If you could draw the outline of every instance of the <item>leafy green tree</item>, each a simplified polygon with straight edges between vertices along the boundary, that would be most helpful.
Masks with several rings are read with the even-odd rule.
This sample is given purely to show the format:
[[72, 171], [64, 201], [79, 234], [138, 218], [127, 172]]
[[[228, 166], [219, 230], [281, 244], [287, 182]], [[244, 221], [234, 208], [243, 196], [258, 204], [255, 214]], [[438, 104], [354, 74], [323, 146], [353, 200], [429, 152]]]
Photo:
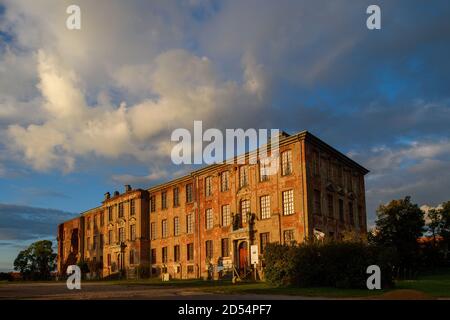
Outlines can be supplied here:
[[403, 199], [393, 200], [388, 205], [380, 205], [377, 211], [376, 229], [369, 239], [375, 245], [394, 248], [397, 252], [399, 265], [402, 268], [415, 268], [419, 257], [419, 245], [417, 240], [423, 233], [425, 224], [424, 217], [424, 212], [419, 208], [417, 204], [412, 203], [410, 197], [408, 196]]
[[52, 242], [48, 240], [41, 240], [43, 241], [38, 241], [32, 244], [26, 249], [20, 252], [14, 262], [14, 269], [19, 271], [24, 279], [41, 280], [49, 279], [51, 271], [55, 270], [56, 262], [56, 255], [53, 251], [52, 246]]
[[[450, 201], [447, 201], [438, 208], [430, 209], [428, 213], [428, 217], [429, 221], [427, 225], [427, 229], [432, 235], [434, 240], [432, 245], [442, 247], [444, 251], [444, 256], [447, 257], [450, 240]], [[440, 241], [437, 241], [437, 237], [441, 237]]]
[[440, 209], [439, 210], [441, 220], [440, 225], [439, 235], [442, 236], [447, 245], [449, 244], [450, 240], [450, 201], [446, 201], [448, 202], [443, 203]]

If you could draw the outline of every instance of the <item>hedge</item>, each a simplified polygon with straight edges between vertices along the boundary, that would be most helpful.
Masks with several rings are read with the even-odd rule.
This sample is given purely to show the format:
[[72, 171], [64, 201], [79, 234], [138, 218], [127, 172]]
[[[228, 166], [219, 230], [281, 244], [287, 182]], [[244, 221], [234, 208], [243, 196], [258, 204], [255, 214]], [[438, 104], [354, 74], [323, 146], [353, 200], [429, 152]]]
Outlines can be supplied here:
[[381, 277], [382, 287], [393, 286], [393, 270], [396, 259], [395, 252], [389, 249], [371, 246], [361, 242], [337, 242], [319, 243], [315, 242], [296, 245], [269, 244], [265, 249], [264, 258], [266, 266], [265, 271], [265, 277], [268, 282], [277, 286], [290, 286], [309, 287], [316, 286], [346, 288], [366, 288], [366, 281], [369, 276], [366, 272], [368, 265], [378, 265], [381, 270]]

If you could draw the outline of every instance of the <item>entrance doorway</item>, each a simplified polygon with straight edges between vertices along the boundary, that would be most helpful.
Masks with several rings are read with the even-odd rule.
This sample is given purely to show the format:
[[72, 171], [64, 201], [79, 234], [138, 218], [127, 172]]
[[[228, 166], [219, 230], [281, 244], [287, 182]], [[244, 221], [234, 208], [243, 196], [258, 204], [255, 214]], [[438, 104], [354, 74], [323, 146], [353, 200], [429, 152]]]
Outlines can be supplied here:
[[238, 263], [239, 269], [239, 273], [241, 276], [245, 276], [248, 266], [248, 254], [247, 243], [246, 241], [242, 241], [239, 245], [238, 249], [239, 265]]

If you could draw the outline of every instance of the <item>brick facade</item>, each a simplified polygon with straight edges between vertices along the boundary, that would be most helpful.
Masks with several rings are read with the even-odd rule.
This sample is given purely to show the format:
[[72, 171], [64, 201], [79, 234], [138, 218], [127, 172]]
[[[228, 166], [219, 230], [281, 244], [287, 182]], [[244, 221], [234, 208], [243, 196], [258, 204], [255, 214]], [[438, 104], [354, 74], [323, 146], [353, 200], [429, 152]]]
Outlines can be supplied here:
[[256, 269], [261, 276], [263, 271], [262, 246], [268, 242], [300, 242], [312, 237], [341, 239], [350, 234], [359, 237], [366, 233], [366, 216], [364, 175], [368, 173], [366, 169], [306, 131], [293, 135], [284, 135], [280, 140], [279, 173], [266, 176], [261, 168], [261, 163], [249, 164], [252, 153], [246, 155], [246, 164], [230, 164], [212, 165], [175, 180], [144, 190], [133, 190], [127, 185], [124, 193], [106, 194], [101, 206], [83, 213], [77, 218], [61, 224], [58, 228], [58, 271], [64, 274], [66, 266], [76, 261], [86, 260], [96, 274], [102, 277], [117, 274], [121, 269], [129, 278], [145, 272], [155, 276], [168, 272], [172, 278], [219, 278], [235, 272], [244, 275], [252, 271], [250, 249], [253, 244], [258, 247], [259, 259]]

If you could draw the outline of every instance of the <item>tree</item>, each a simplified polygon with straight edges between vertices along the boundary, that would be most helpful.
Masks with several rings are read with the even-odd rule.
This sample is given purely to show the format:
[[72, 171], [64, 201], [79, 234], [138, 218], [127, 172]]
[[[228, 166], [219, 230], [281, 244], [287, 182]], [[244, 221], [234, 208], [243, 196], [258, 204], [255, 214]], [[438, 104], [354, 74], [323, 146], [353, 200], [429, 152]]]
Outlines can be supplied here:
[[33, 280], [45, 280], [50, 278], [50, 273], [55, 269], [56, 263], [56, 255], [53, 251], [52, 246], [52, 242], [48, 240], [41, 240], [43, 241], [38, 241], [32, 244], [26, 249], [20, 252], [14, 262], [14, 269], [19, 271], [24, 279]]
[[443, 237], [445, 243], [448, 245], [450, 241], [450, 201], [447, 201], [442, 204], [440, 209], [439, 210], [441, 219], [440, 230], [439, 235]]
[[[447, 257], [448, 253], [448, 249], [450, 240], [450, 201], [447, 201], [437, 208], [430, 209], [428, 213], [428, 217], [429, 221], [426, 227], [433, 237], [433, 245], [436, 246], [440, 243], [443, 248], [444, 252], [444, 256]], [[439, 241], [437, 241], [437, 237], [440, 237]]]
[[415, 267], [418, 261], [419, 247], [417, 240], [423, 233], [425, 224], [424, 217], [424, 212], [415, 204], [411, 203], [410, 197], [408, 196], [403, 199], [393, 200], [388, 205], [380, 205], [377, 211], [377, 218], [375, 231], [368, 240], [376, 245], [394, 248], [398, 254], [399, 267], [404, 268], [411, 268]]

